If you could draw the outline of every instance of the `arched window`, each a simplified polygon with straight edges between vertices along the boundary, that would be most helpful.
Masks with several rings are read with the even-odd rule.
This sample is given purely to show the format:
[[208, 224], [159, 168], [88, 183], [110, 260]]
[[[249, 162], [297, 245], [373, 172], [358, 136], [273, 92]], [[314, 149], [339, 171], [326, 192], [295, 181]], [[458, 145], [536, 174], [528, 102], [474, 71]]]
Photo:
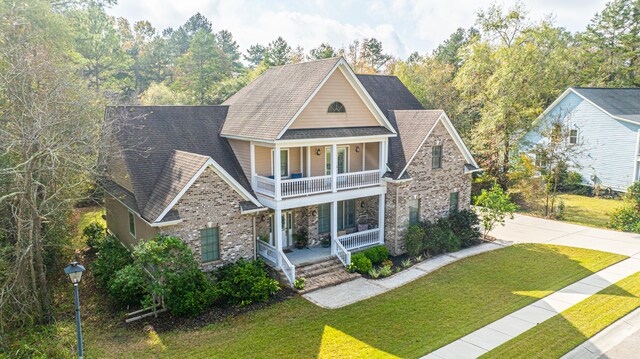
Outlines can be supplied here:
[[346, 113], [346, 110], [344, 105], [340, 102], [334, 102], [329, 106], [328, 111], [328, 113]]

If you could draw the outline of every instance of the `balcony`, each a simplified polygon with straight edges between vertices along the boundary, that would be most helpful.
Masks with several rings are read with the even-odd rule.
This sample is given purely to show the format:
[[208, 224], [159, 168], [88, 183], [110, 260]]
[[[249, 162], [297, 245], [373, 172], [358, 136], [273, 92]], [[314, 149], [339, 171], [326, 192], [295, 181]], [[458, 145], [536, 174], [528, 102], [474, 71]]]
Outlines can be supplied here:
[[[335, 178], [335, 186], [333, 182], [333, 176], [329, 175], [321, 176], [286, 179], [280, 180], [280, 198], [287, 198], [332, 192], [334, 187], [338, 191], [362, 188], [373, 186], [377, 186], [381, 184], [381, 171], [377, 169], [373, 170], [361, 171], [337, 174]], [[258, 193], [271, 197], [276, 197], [276, 181], [272, 178], [256, 175], [254, 179], [255, 186], [254, 190]]]

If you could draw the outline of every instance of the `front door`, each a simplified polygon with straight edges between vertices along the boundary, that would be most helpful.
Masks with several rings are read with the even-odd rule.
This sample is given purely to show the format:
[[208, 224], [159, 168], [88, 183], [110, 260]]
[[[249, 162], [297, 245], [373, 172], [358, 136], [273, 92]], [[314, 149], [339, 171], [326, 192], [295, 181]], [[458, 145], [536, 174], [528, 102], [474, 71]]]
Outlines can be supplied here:
[[282, 214], [283, 233], [282, 234], [282, 248], [287, 248], [292, 246], [292, 234], [293, 211], [283, 211]]
[[[292, 246], [292, 238], [293, 230], [292, 232], [293, 215], [293, 211], [282, 211], [282, 248], [287, 248]], [[272, 214], [270, 217], [270, 244], [275, 246], [275, 230], [274, 217]]]

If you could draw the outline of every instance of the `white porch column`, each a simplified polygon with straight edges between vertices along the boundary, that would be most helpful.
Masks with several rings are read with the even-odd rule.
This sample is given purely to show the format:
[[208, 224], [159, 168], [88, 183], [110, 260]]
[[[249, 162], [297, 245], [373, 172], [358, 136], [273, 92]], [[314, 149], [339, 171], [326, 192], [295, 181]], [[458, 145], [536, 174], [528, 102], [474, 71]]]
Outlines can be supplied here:
[[331, 218], [331, 255], [335, 255], [337, 251], [337, 247], [336, 242], [338, 240], [337, 229], [337, 214], [338, 212], [337, 201], [333, 201], [332, 203], [331, 201], [331, 214], [330, 212]]
[[386, 157], [385, 152], [386, 154], [386, 148], [385, 143], [386, 142], [383, 141], [379, 142], [379, 163], [380, 175], [381, 177], [385, 174], [386, 170]]
[[273, 168], [275, 188], [275, 200], [278, 201], [281, 199], [281, 156], [280, 149], [277, 145], [274, 149]]
[[250, 145], [250, 159], [251, 169], [250, 167], [251, 175], [251, 182], [252, 188], [256, 188], [256, 181], [255, 174], [256, 176], [255, 169], [255, 144], [251, 140]]
[[384, 227], [385, 213], [385, 193], [383, 193], [379, 195], [379, 205], [378, 216], [379, 238], [379, 242], [380, 244], [384, 244], [384, 235], [385, 231]]
[[299, 148], [298, 146], [299, 156], [299, 173], [303, 175], [303, 170], [304, 172], [303, 165], [303, 148], [301, 145]]
[[306, 146], [306, 168], [305, 177], [311, 177], [311, 148], [310, 146]]
[[334, 142], [331, 147], [331, 165], [332, 185], [332, 192], [337, 192], [337, 146]]
[[275, 237], [275, 245], [278, 251], [277, 256], [276, 263], [278, 268], [282, 267], [281, 266], [281, 262], [282, 244], [282, 229], [283, 225], [282, 220], [282, 211], [279, 209], [275, 209], [274, 217]]

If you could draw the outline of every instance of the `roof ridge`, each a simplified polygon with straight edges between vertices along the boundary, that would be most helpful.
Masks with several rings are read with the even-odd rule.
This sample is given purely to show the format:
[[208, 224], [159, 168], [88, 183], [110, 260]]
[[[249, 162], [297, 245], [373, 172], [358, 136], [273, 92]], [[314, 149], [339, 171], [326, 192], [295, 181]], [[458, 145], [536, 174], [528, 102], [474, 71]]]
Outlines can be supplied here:
[[336, 57], [318, 59], [314, 59], [300, 62], [296, 63], [290, 63], [276, 66], [272, 66], [267, 69], [268, 70], [294, 66], [307, 64], [311, 63], [318, 62], [333, 60], [337, 60], [340, 61], [338, 60], [344, 57], [342, 56], [334, 56]]

